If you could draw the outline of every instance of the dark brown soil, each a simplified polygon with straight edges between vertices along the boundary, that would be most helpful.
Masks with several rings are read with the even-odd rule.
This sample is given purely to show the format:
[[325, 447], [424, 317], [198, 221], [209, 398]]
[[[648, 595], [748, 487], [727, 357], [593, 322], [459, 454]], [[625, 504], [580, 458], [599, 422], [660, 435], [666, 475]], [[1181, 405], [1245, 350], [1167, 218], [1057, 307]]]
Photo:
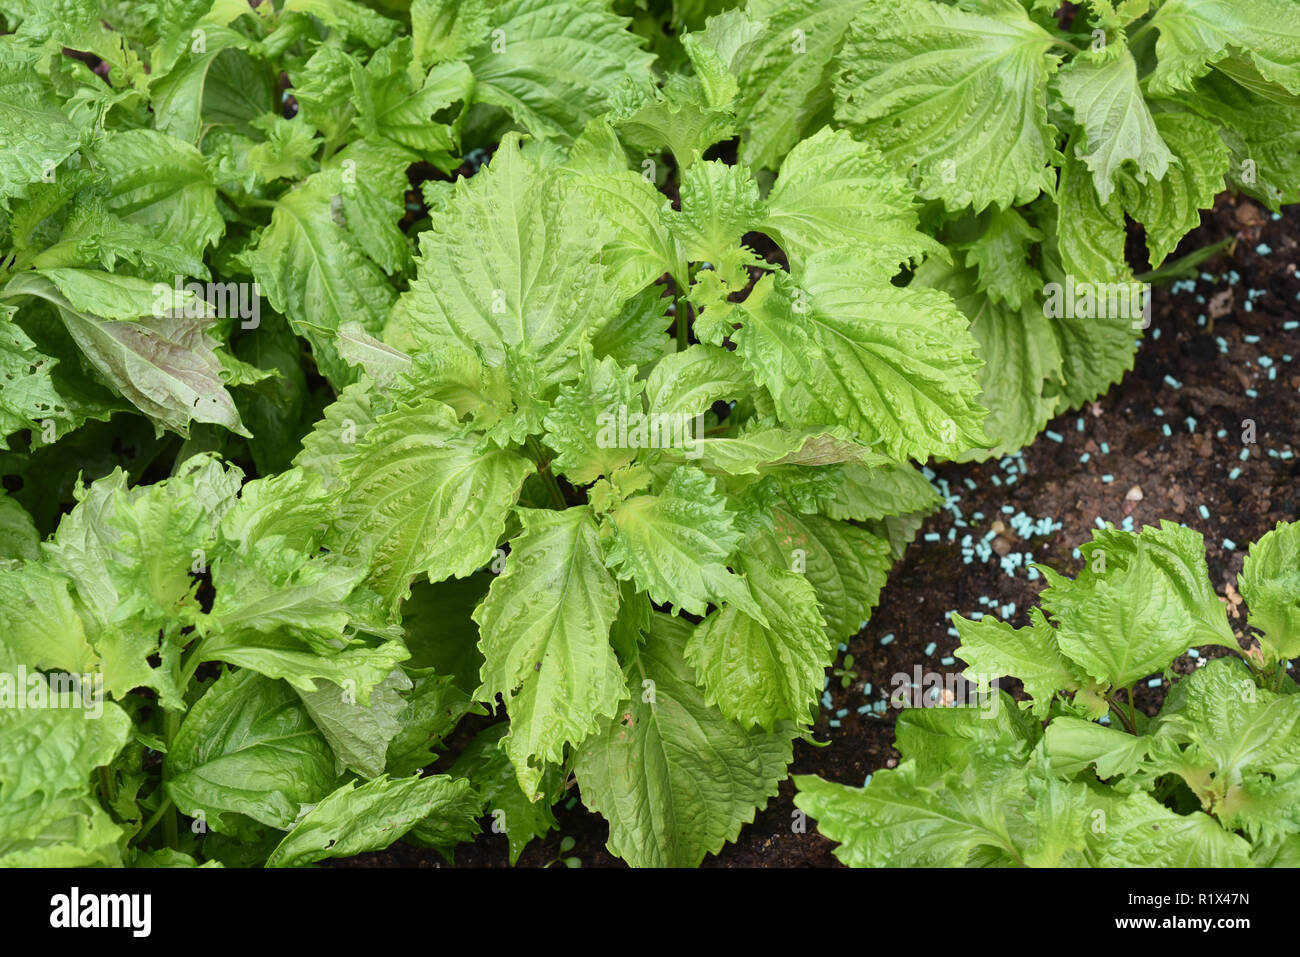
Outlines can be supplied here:
[[[892, 709], [878, 715], [857, 712], [889, 692], [891, 675], [914, 670], [958, 673], [962, 662], [942, 663], [958, 646], [944, 613], [988, 612], [1023, 626], [1044, 582], [1029, 580], [1023, 566], [1010, 575], [1000, 567], [1000, 552], [1032, 552], [1033, 559], [1073, 575], [1081, 565], [1072, 552], [1088, 539], [1097, 517], [1118, 525], [1128, 516], [1136, 528], [1165, 519], [1184, 523], [1205, 535], [1211, 579], [1230, 607], [1230, 623], [1241, 634], [1245, 619], [1234, 586], [1248, 544], [1282, 521], [1296, 519], [1300, 434], [1300, 327], [1284, 329], [1285, 322], [1300, 321], [1300, 278], [1296, 274], [1300, 219], [1293, 213], [1278, 221], [1251, 200], [1224, 196], [1179, 250], [1178, 256], [1232, 235], [1236, 246], [1200, 267], [1195, 289], [1156, 289], [1151, 327], [1124, 381], [1090, 408], [1057, 417], [1043, 436], [1014, 460], [938, 467], [934, 481], [946, 482], [967, 525], [948, 541], [957, 516], [947, 509], [932, 516], [893, 573], [868, 627], [848, 643], [857, 678], [847, 690], [831, 682], [831, 707], [820, 712], [813, 736], [827, 748], [796, 741], [793, 771], [860, 786], [869, 774], [894, 763]], [[832, 843], [820, 837], [811, 821], [803, 834], [793, 829], [793, 785], [788, 781], [736, 841], [704, 866], [747, 867], [835, 866]], [[604, 849], [608, 826], [574, 801], [556, 808], [562, 829], [528, 847], [518, 865], [536, 868], [556, 859], [562, 836], [573, 836], [582, 866], [623, 866]], [[996, 521], [1012, 525], [1003, 508], [1062, 525], [1057, 531], [1023, 540], [1009, 527], [988, 544], [995, 550], [988, 560], [963, 561], [962, 536], [980, 542]], [[341, 863], [347, 866], [444, 866], [437, 854], [402, 845]], [[458, 866], [506, 866], [506, 839], [489, 833], [455, 852]], [[1139, 684], [1137, 706], [1154, 714], [1166, 690]], [[1243, 421], [1255, 422], [1255, 444], [1243, 444]], [[1197, 662], [1183, 656], [1174, 670], [1189, 673]], [[1125, 500], [1134, 487], [1141, 490], [1140, 501]]]

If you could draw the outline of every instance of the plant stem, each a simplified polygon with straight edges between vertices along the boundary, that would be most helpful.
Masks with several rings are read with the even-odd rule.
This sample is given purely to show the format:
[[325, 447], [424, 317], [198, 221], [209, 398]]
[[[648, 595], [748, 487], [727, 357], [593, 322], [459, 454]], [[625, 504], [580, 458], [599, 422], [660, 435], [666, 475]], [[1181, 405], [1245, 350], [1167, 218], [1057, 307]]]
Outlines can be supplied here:
[[676, 345], [678, 353], [689, 347], [689, 325], [688, 304], [682, 299], [678, 298], [675, 303], [676, 307]]
[[556, 478], [550, 469], [549, 460], [546, 460], [541, 446], [535, 437], [531, 436], [527, 438], [527, 446], [537, 464], [537, 471], [547, 486], [553, 503], [557, 509], [563, 510], [567, 507], [567, 503]]
[[1135, 722], [1132, 721], [1129, 716], [1125, 714], [1122, 703], [1117, 701], [1113, 696], [1106, 698], [1111, 704], [1114, 712], [1129, 733], [1136, 736]]
[[[175, 806], [169, 800], [164, 803], [165, 813], [163, 823], [165, 843], [167, 847], [174, 848], [178, 846], [179, 832], [178, 820]], [[173, 711], [167, 711], [164, 718], [165, 735], [170, 755], [172, 743], [179, 725], [180, 717], [178, 713]], [[164, 771], [164, 783], [167, 778]]]
[[115, 798], [115, 791], [110, 770], [107, 765], [102, 765], [98, 769], [102, 793], [106, 801], [112, 803]]
[[1131, 685], [1127, 688], [1129, 716], [1134, 735], [1136, 732], [1136, 719], [1134, 697], [1133, 686]]
[[165, 813], [174, 809], [171, 799], [165, 795], [158, 808], [144, 824], [132, 839], [131, 843], [135, 844], [143, 840], [153, 829], [162, 818]]

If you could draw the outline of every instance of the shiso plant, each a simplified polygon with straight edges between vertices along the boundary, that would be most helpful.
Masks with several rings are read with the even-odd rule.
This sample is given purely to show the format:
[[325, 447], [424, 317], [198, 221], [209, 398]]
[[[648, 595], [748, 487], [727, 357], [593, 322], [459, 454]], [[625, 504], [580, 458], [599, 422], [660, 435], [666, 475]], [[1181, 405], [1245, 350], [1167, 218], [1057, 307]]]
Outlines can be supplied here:
[[[984, 707], [906, 709], [897, 718], [897, 747], [904, 758], [896, 768], [877, 771], [863, 789], [798, 775], [796, 805], [817, 820], [820, 832], [840, 843], [836, 856], [852, 866], [1294, 867], [1300, 864], [1300, 694], [1287, 665], [1300, 651], [1300, 523], [1281, 523], [1251, 546], [1238, 582], [1249, 609], [1250, 649], [1242, 651], [1210, 583], [1200, 533], [1166, 521], [1136, 533], [1107, 528], [1081, 549], [1085, 566], [1073, 580], [1038, 565], [1048, 584], [1026, 627], [1017, 629], [994, 618], [954, 619], [963, 643], [956, 653], [977, 677]], [[1134, 706], [1134, 686], [1157, 671], [1173, 683], [1154, 718]], [[1191, 675], [1173, 675], [1172, 660], [1195, 647], [1229, 650], [1223, 657], [1200, 656]], [[994, 686], [989, 674], [1019, 678], [1030, 701], [1021, 704]]]
[[[304, 864], [412, 840], [448, 854], [490, 815], [512, 855], [556, 826], [549, 807], [572, 787], [610, 823], [609, 850], [633, 865], [694, 865], [732, 839], [785, 778], [794, 737], [807, 733], [835, 648], [867, 619], [893, 562], [938, 498], [912, 463], [989, 455], [1027, 443], [1054, 413], [1094, 398], [1132, 364], [1134, 316], [1048, 308], [1049, 286], [1130, 285], [1125, 215], [1143, 226], [1153, 267], [1165, 260], [1226, 182], [1278, 209], [1300, 186], [1300, 13], [1284, 0], [1096, 0], [1063, 25], [1054, 2], [608, 2], [604, 0], [0, 0], [0, 476], [0, 695], [0, 864]], [[449, 734], [471, 713], [482, 730], [430, 773]]]

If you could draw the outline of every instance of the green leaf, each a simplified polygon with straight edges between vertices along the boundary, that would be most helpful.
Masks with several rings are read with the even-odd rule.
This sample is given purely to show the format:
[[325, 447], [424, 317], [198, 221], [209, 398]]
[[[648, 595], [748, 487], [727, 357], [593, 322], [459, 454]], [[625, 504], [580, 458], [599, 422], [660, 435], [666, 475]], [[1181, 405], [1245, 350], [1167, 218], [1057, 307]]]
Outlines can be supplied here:
[[1280, 523], [1251, 545], [1238, 580], [1238, 586], [1249, 607], [1249, 625], [1261, 632], [1260, 643], [1274, 661], [1300, 656], [1300, 523]]
[[330, 745], [336, 759], [337, 772], [351, 770], [368, 778], [376, 778], [384, 772], [390, 744], [402, 729], [398, 717], [408, 705], [399, 692], [412, 688], [412, 682], [401, 669], [395, 669], [384, 682], [372, 689], [368, 706], [359, 705], [352, 693], [332, 683], [321, 683], [315, 692], [298, 691], [299, 696], [311, 717]]
[[[389, 743], [386, 757], [388, 773], [398, 777], [411, 774], [433, 763], [437, 756], [430, 749], [452, 732], [466, 713], [481, 713], [468, 694], [457, 686], [455, 675], [438, 675], [426, 670], [408, 671], [414, 686], [403, 700], [403, 706], [396, 714], [398, 730]], [[511, 770], [512, 787], [519, 791]], [[470, 616], [467, 610], [463, 616], [467, 622]], [[447, 625], [444, 620], [439, 626], [445, 629]]]
[[321, 476], [329, 487], [342, 486], [341, 468], [344, 461], [356, 454], [357, 444], [374, 425], [377, 418], [389, 410], [391, 404], [385, 401], [385, 397], [376, 393], [371, 382], [361, 381], [348, 386], [341, 392], [336, 400], [324, 409], [323, 416], [302, 440], [302, 449], [293, 460], [293, 465]]
[[991, 301], [1009, 306], [1013, 310], [1020, 310], [1023, 304], [1035, 305], [1043, 284], [1042, 276], [1028, 261], [1030, 246], [1042, 240], [1042, 234], [1028, 223], [1017, 210], [996, 208], [990, 211], [988, 223], [980, 237], [967, 247], [966, 258], [978, 271], [977, 291], [985, 293]]
[[[37, 270], [36, 274], [49, 280], [73, 309], [105, 319], [130, 320], [148, 316], [189, 315], [200, 308], [193, 294], [127, 275], [117, 275], [99, 270], [76, 268], [51, 268]], [[21, 278], [12, 285], [18, 295], [27, 292], [41, 296], [39, 282], [31, 278]]]
[[[827, 477], [831, 487], [828, 491], [816, 490], [813, 503], [816, 511], [830, 518], [840, 520], [866, 521], [890, 518], [905, 513], [929, 512], [940, 504], [940, 496], [923, 474], [910, 465], [891, 461], [883, 456], [873, 456], [865, 464], [849, 463], [829, 466], [816, 472], [801, 471], [803, 477]], [[793, 482], [787, 482], [785, 489], [788, 496], [795, 491]]]
[[[801, 280], [802, 296], [780, 276], [763, 278], [726, 319], [741, 322], [741, 330], [729, 334], [747, 367], [772, 394], [779, 415], [788, 426], [840, 424], [893, 458], [925, 458], [934, 454], [957, 455], [973, 445], [985, 444], [981, 424], [985, 411], [976, 404], [978, 362], [966, 320], [945, 294], [919, 287], [902, 288], [886, 283], [862, 283], [860, 262], [850, 250], [828, 250], [811, 257]], [[715, 341], [714, 334], [705, 328], [700, 337]]]
[[311, 126], [332, 140], [340, 139], [349, 131], [356, 117], [356, 108], [353, 104], [355, 70], [360, 66], [353, 56], [339, 47], [325, 44], [319, 46], [294, 77], [294, 97], [298, 104], [300, 116]]
[[1045, 751], [1051, 773], [1070, 778], [1095, 765], [1096, 777], [1103, 780], [1133, 773], [1146, 757], [1149, 745], [1148, 739], [1082, 719], [1068, 716], [1057, 716], [1048, 726], [1045, 733]]
[[1095, 679], [1115, 687], [1127, 687], [1139, 679], [1164, 668], [1188, 646], [1209, 643], [1237, 648], [1224, 608], [1210, 584], [1201, 533], [1163, 520], [1159, 528], [1146, 527], [1139, 535], [1111, 529], [1094, 531], [1093, 541], [1082, 546], [1085, 568], [1071, 581], [1042, 566], [1050, 587], [1042, 593], [1042, 606], [1057, 623], [1057, 641], [1062, 652]]
[[1025, 203], [1054, 187], [1055, 130], [1047, 117], [1047, 83], [1056, 66], [1051, 35], [1032, 21], [1017, 0], [986, 0], [975, 11], [924, 0], [867, 0], [848, 31], [835, 84], [835, 117], [845, 127], [876, 145], [888, 162], [916, 167], [921, 197], [940, 200], [954, 212], [972, 204], [977, 212], [992, 203], [1005, 207]]
[[296, 694], [287, 684], [260, 676], [253, 671], [242, 670], [221, 676], [189, 710], [165, 757], [165, 787], [179, 810], [193, 818], [201, 813], [209, 827], [220, 833], [243, 834], [240, 815], [279, 829], [289, 829], [298, 816], [300, 805], [318, 802], [331, 792], [335, 779], [335, 757]]
[[39, 558], [39, 548], [40, 538], [32, 518], [22, 505], [3, 492], [0, 492], [0, 560], [9, 559], [21, 559], [34, 560]]
[[[343, 171], [345, 188], [342, 197], [342, 213], [348, 232], [367, 254], [389, 274], [406, 274], [412, 261], [413, 245], [400, 226], [405, 210], [405, 193], [409, 186], [407, 171], [415, 157], [407, 150], [383, 141], [356, 140], [325, 161], [325, 169], [337, 168]], [[345, 323], [340, 328], [340, 336], [347, 326], [360, 323]]]
[[[125, 473], [116, 470], [87, 489], [77, 485], [77, 506], [63, 518], [51, 541], [42, 544], [46, 564], [71, 579], [91, 644], [102, 662], [106, 690], [119, 699], [138, 686], [155, 688], [164, 707], [184, 709], [171, 667], [179, 655], [179, 646], [168, 641], [159, 642], [161, 630], [197, 614], [191, 570], [215, 544], [217, 525], [233, 501], [243, 475], [238, 469], [227, 470], [211, 456], [201, 455], [183, 462], [171, 479], [127, 490]], [[160, 655], [161, 665], [155, 668], [149, 659]]]
[[311, 649], [300, 639], [283, 631], [262, 634], [251, 629], [208, 637], [201, 647], [204, 660], [222, 661], [260, 673], [271, 678], [282, 678], [295, 689], [308, 692], [318, 690], [317, 680], [323, 679], [338, 685], [356, 688], [358, 700], [365, 701], [370, 689], [381, 683], [397, 664], [410, 656], [401, 641], [387, 641], [377, 645], [354, 645], [327, 656]]
[[267, 858], [266, 867], [286, 867], [303, 866], [327, 858], [345, 857], [386, 848], [426, 817], [439, 815], [464, 801], [470, 789], [469, 783], [446, 775], [437, 775], [424, 778], [377, 778], [358, 787], [355, 782], [347, 782], [314, 805]]
[[287, 316], [296, 331], [311, 342], [314, 356], [323, 373], [337, 385], [345, 385], [352, 377], [345, 362], [338, 356], [334, 340], [342, 323], [355, 320], [372, 333], [382, 329], [395, 293], [380, 268], [364, 251], [359, 242], [332, 216], [335, 199], [347, 191], [341, 170], [327, 170], [315, 174], [277, 200], [269, 226], [262, 231], [256, 246], [245, 252], [243, 257], [275, 310]]
[[1241, 837], [1221, 828], [1213, 818], [1199, 811], [1186, 815], [1180, 815], [1166, 808], [1143, 791], [1120, 800], [1114, 799], [1102, 805], [1104, 828], [1100, 833], [1089, 831], [1094, 867], [1228, 868], [1248, 866], [1250, 845]]
[[703, 615], [709, 602], [739, 601], [761, 619], [762, 615], [747, 595], [742, 581], [728, 571], [725, 563], [741, 540], [731, 515], [712, 478], [695, 468], [678, 467], [659, 495], [638, 495], [623, 502], [612, 511], [604, 531], [608, 535], [604, 560], [620, 579], [633, 582], [659, 604], [672, 604], [692, 614]]
[[0, 449], [8, 449], [7, 437], [23, 429], [39, 430], [39, 423], [46, 419], [66, 423], [73, 419], [67, 401], [60, 395], [50, 373], [59, 361], [41, 353], [22, 327], [8, 317], [12, 307], [0, 306]]
[[577, 137], [588, 121], [606, 111], [609, 94], [628, 77], [635, 83], [650, 80], [653, 57], [642, 50], [640, 39], [627, 28], [628, 21], [610, 12], [606, 3], [574, 0], [502, 0], [491, 7], [488, 35], [468, 59], [475, 81], [475, 100], [503, 108], [533, 135], [570, 140]]
[[1055, 630], [1047, 621], [1040, 609], [1030, 609], [1030, 627], [1017, 629], [990, 616], [974, 622], [955, 614], [952, 620], [960, 635], [961, 644], [954, 653], [968, 665], [967, 679], [975, 682], [981, 692], [987, 691], [992, 681], [1005, 676], [1018, 678], [1033, 701], [1033, 714], [1045, 719], [1057, 692], [1077, 690], [1080, 685], [1069, 660], [1062, 654]]
[[494, 560], [493, 571], [485, 570], [463, 579], [446, 581], [435, 584], [417, 583], [402, 607], [403, 625], [412, 655], [407, 668], [432, 668], [437, 674], [451, 677], [456, 687], [470, 697], [478, 687], [483, 658], [478, 648], [479, 630], [472, 617], [499, 571], [504, 569], [504, 561]]
[[1162, 180], [1174, 158], [1161, 136], [1139, 86], [1136, 61], [1123, 43], [1113, 43], [1098, 51], [1088, 50], [1077, 55], [1060, 72], [1058, 80], [1063, 100], [1069, 105], [1083, 130], [1086, 144], [1079, 142], [1079, 157], [1093, 173], [1094, 183], [1102, 204], [1108, 201], [1115, 187], [1115, 178], [1124, 163], [1133, 162], [1137, 181], [1146, 186], [1149, 180]]
[[735, 111], [742, 130], [741, 161], [751, 166], [775, 169], [783, 156], [796, 145], [807, 129], [829, 118], [832, 60], [854, 15], [864, 6], [861, 0], [758, 0], [748, 3], [743, 11], [735, 10], [710, 18], [703, 33], [696, 34], [698, 45], [707, 49], [733, 73], [738, 89]]
[[1160, 113], [1155, 116], [1155, 124], [1165, 142], [1170, 145], [1177, 165], [1172, 166], [1162, 181], [1140, 186], [1125, 173], [1120, 178], [1125, 207], [1137, 221], [1144, 224], [1151, 265], [1155, 268], [1173, 251], [1184, 236], [1200, 224], [1200, 210], [1213, 208], [1214, 198], [1224, 189], [1224, 176], [1230, 166], [1230, 151], [1211, 125], [1190, 113]]
[[1156, 67], [1147, 80], [1152, 93], [1166, 95], [1190, 88], [1195, 78], [1203, 76], [1211, 66], [1236, 51], [1247, 53], [1263, 77], [1284, 87], [1292, 93], [1300, 93], [1300, 10], [1285, 0], [1251, 0], [1243, 3], [1232, 0], [1166, 0], [1146, 25], [1160, 32], [1156, 45]]
[[27, 185], [46, 177], [80, 146], [80, 133], [59, 107], [38, 65], [45, 57], [36, 49], [23, 46], [12, 37], [6, 37], [0, 47], [0, 198], [21, 195]]
[[503, 721], [479, 732], [457, 759], [450, 769], [451, 775], [467, 778], [483, 799], [486, 811], [505, 832], [509, 846], [509, 861], [513, 867], [521, 852], [536, 837], [542, 837], [558, 826], [551, 805], [563, 795], [563, 781], [559, 767], [547, 767], [540, 786], [544, 798], [531, 803], [519, 786], [515, 767], [499, 743], [510, 727]]
[[237, 30], [211, 25], [204, 27], [204, 49], [199, 53], [191, 44], [171, 71], [153, 82], [150, 91], [157, 130], [193, 145], [212, 127], [232, 128], [244, 132], [251, 131], [250, 121], [270, 108], [275, 100], [272, 79], [261, 63], [245, 52], [251, 41]]
[[370, 9], [357, 0], [286, 0], [281, 12], [297, 11], [309, 14], [319, 19], [325, 26], [372, 48], [381, 46], [392, 38], [398, 27], [397, 23]]
[[776, 508], [772, 513], [774, 528], [773, 542], [783, 564], [799, 568], [815, 590], [828, 635], [836, 641], [845, 640], [858, 632], [877, 603], [893, 560], [886, 541], [866, 529], [817, 515], [798, 514], [787, 508]]
[[705, 471], [726, 473], [730, 475], [759, 474], [761, 469], [806, 466], [822, 466], [832, 463], [861, 461], [871, 454], [866, 448], [847, 438], [846, 430], [788, 430], [776, 428], [753, 428], [734, 437], [690, 438], [690, 426], [683, 426], [688, 438], [682, 444], [686, 450], [672, 455], [702, 460], [701, 466]]
[[[602, 160], [613, 158], [614, 168], [591, 170], [564, 168], [573, 190], [584, 199], [592, 214], [606, 224], [600, 232], [611, 237], [600, 252], [600, 259], [610, 276], [609, 283], [627, 295], [636, 293], [665, 273], [672, 274], [684, 287], [687, 283], [687, 271], [682, 249], [668, 226], [671, 203], [645, 177], [624, 167], [621, 148], [614, 142], [608, 141], [594, 146]], [[573, 167], [580, 148], [575, 146], [568, 165]]]
[[480, 0], [414, 0], [411, 4], [411, 18], [414, 56], [421, 67], [440, 62], [459, 59], [480, 42], [481, 38], [488, 33], [488, 6]]
[[1099, 199], [1094, 179], [1087, 171], [1078, 153], [1078, 142], [1072, 142], [1068, 149], [1059, 184], [1059, 215], [1057, 223], [1060, 260], [1064, 271], [1075, 276], [1077, 281], [1096, 283], [1129, 281], [1131, 273], [1124, 256], [1125, 224], [1119, 196], [1112, 193], [1104, 203]]
[[292, 120], [272, 114], [265, 114], [252, 121], [252, 125], [265, 133], [266, 139], [249, 149], [247, 156], [248, 165], [261, 181], [269, 183], [279, 179], [297, 180], [314, 171], [313, 157], [322, 144], [314, 128], [301, 120]]
[[340, 473], [348, 486], [333, 540], [344, 553], [367, 555], [372, 567], [370, 582], [386, 599], [395, 603], [408, 592], [412, 577], [423, 573], [432, 581], [469, 575], [489, 561], [505, 529], [506, 517], [524, 480], [535, 467], [518, 454], [491, 446], [471, 435], [459, 435], [453, 412], [439, 401], [431, 400], [382, 416], [359, 445], [355, 456], [344, 461]]
[[456, 787], [444, 800], [435, 805], [434, 811], [416, 823], [404, 838], [409, 843], [436, 849], [449, 864], [454, 863], [453, 848], [460, 843], [471, 840], [482, 831], [477, 822], [483, 811], [483, 799], [462, 779], [453, 779]]
[[636, 457], [637, 449], [624, 447], [619, 443], [618, 421], [631, 419], [633, 429], [642, 415], [641, 385], [635, 381], [636, 369], [622, 368], [612, 359], [595, 360], [589, 347], [580, 349], [580, 379], [562, 386], [545, 419], [547, 443], [558, 452], [551, 466], [575, 485], [586, 485], [631, 462]]
[[666, 143], [679, 168], [684, 169], [711, 146], [735, 135], [735, 122], [730, 108], [720, 108], [711, 103], [709, 91], [698, 78], [674, 73], [668, 75], [662, 88], [652, 85], [620, 91], [623, 95], [617, 98], [609, 119], [618, 129], [624, 142], [634, 148], [655, 155]]
[[[1051, 319], [1046, 318], [1038, 297], [1044, 282], [1038, 272], [1022, 265], [1024, 283], [1013, 296], [1024, 299], [1017, 309], [994, 301], [992, 286], [985, 293], [978, 290], [985, 285], [986, 270], [982, 262], [978, 275], [972, 269], [956, 270], [930, 260], [917, 270], [917, 281], [947, 292], [970, 322], [970, 331], [978, 344], [978, 356], [984, 361], [979, 371], [980, 405], [989, 408], [983, 431], [996, 442], [992, 448], [974, 450], [961, 457], [968, 460], [1001, 455], [1030, 443], [1060, 408], [1063, 380], [1063, 359]], [[984, 250], [1004, 264], [1008, 250], [995, 243]], [[1010, 270], [996, 269], [1010, 283]], [[968, 255], [973, 261], [978, 255], [974, 246]]]
[[855, 141], [846, 130], [833, 131], [827, 127], [797, 144], [783, 160], [778, 178], [767, 198], [761, 228], [777, 239], [797, 274], [808, 257], [831, 246], [854, 246], [864, 249], [869, 257], [878, 261], [882, 276], [892, 276], [901, 262], [920, 259], [923, 254], [941, 252], [937, 244], [918, 230], [912, 189], [895, 164], [887, 162], [873, 146]]
[[409, 43], [403, 39], [377, 52], [363, 70], [353, 61], [352, 73], [354, 90], [353, 100], [358, 112], [358, 129], [367, 138], [391, 141], [415, 151], [442, 168], [454, 168], [458, 154], [459, 121], [451, 125], [435, 121], [433, 117], [453, 104], [467, 100], [474, 80], [464, 62], [455, 61], [435, 66], [425, 75], [414, 78], [408, 73], [411, 52]]
[[666, 356], [654, 366], [646, 380], [645, 392], [651, 412], [692, 415], [705, 412], [716, 400], [743, 398], [752, 388], [751, 381], [739, 358], [735, 353], [719, 347], [705, 344], [695, 344], [682, 351]]
[[1282, 781], [1300, 771], [1300, 748], [1296, 733], [1300, 720], [1300, 696], [1293, 694], [1280, 695], [1256, 686], [1249, 673], [1237, 663], [1222, 658], [1198, 670], [1178, 684], [1167, 698], [1154, 732], [1157, 738], [1183, 747], [1182, 752], [1156, 751], [1152, 756], [1158, 770], [1166, 755], [1177, 755], [1168, 769], [1184, 775], [1207, 809], [1223, 817], [1230, 817], [1239, 798], [1237, 790], [1259, 773]]
[[210, 319], [146, 316], [137, 320], [109, 321], [75, 307], [48, 278], [27, 272], [9, 283], [6, 293], [37, 295], [54, 304], [69, 334], [87, 359], [117, 391], [157, 423], [188, 437], [190, 421], [216, 423], [242, 435], [249, 435], [221, 378], [221, 367], [214, 350], [215, 340], [209, 333]]
[[291, 636], [325, 656], [347, 644], [353, 628], [368, 626], [370, 593], [359, 589], [367, 569], [353, 558], [331, 553], [312, 556], [290, 550], [279, 536], [258, 541], [246, 554], [234, 560], [218, 559], [213, 565], [213, 582], [218, 591], [210, 617], [222, 634], [236, 636], [246, 631]]
[[[1300, 192], [1295, 184], [1300, 180], [1300, 108], [1282, 105], [1240, 85], [1216, 71], [1196, 82], [1192, 91], [1179, 94], [1179, 100], [1219, 128], [1219, 135], [1232, 151], [1228, 180], [1232, 187], [1262, 201], [1274, 212], [1280, 211], [1282, 204], [1296, 202]], [[1208, 143], [1208, 155], [1213, 156], [1215, 143]]]
[[[51, 867], [120, 866], [123, 831], [101, 806], [92, 789], [92, 771], [110, 764], [129, 739], [132, 720], [116, 704], [101, 701], [103, 713], [95, 718], [76, 701], [76, 707], [16, 708], [11, 699], [0, 710], [0, 839], [0, 867]], [[18, 693], [31, 696], [35, 681], [48, 694], [46, 679], [36, 673]]]
[[525, 531], [513, 542], [504, 573], [493, 581], [486, 599], [473, 614], [481, 633], [479, 645], [485, 659], [476, 700], [489, 700], [500, 693], [509, 712], [511, 729], [503, 745], [517, 771], [518, 781], [530, 800], [536, 800], [546, 764], [563, 761], [565, 744], [576, 744], [598, 729], [601, 718], [613, 714], [625, 692], [624, 678], [609, 643], [609, 633], [619, 605], [618, 588], [603, 564], [595, 521], [589, 507], [579, 506], [560, 512], [518, 509]]
[[796, 806], [817, 820], [820, 832], [841, 844], [834, 854], [851, 867], [903, 866], [960, 867], [988, 860], [1004, 865], [1024, 865], [1045, 856], [1047, 866], [1056, 866], [1064, 852], [1082, 849], [1085, 818], [1081, 785], [1045, 784], [1062, 815], [1039, 819], [1030, 789], [1030, 776], [1024, 765], [983, 753], [973, 755], [964, 769], [937, 778], [924, 776], [911, 759], [894, 769], [875, 772], [867, 788], [855, 788], [824, 781], [812, 776], [796, 775]]
[[[601, 268], [596, 258], [603, 239], [583, 217], [582, 202], [568, 202], [564, 180], [521, 151], [517, 136], [507, 134], [487, 170], [457, 183], [445, 210], [421, 236], [417, 276], [398, 302], [384, 338], [388, 343], [409, 352], [444, 350], [457, 344], [481, 356], [491, 366], [503, 365], [508, 348], [519, 347], [538, 362], [550, 382], [566, 377], [576, 368], [577, 343], [606, 319], [608, 306], [602, 297]], [[465, 243], [465, 236], [475, 236], [472, 246]]]
[[734, 289], [744, 288], [749, 275], [736, 267], [747, 262], [747, 257], [737, 258], [743, 234], [757, 228], [762, 219], [763, 207], [757, 183], [746, 167], [726, 164], [720, 161], [698, 162], [682, 172], [680, 213], [673, 213], [671, 218], [689, 261], [709, 262]]
[[628, 664], [628, 683], [634, 692], [630, 703], [578, 749], [575, 771], [586, 803], [610, 822], [609, 850], [635, 867], [693, 867], [737, 837], [741, 828], [776, 791], [791, 757], [791, 729], [785, 726], [772, 733], [744, 729], [707, 704], [693, 672], [684, 659], [684, 648], [690, 634], [690, 624], [657, 613], [636, 661]]
[[216, 206], [216, 192], [200, 152], [188, 143], [155, 131], [142, 129], [121, 131], [105, 139], [95, 152], [109, 176], [107, 208], [127, 222], [141, 226], [200, 258], [208, 245], [216, 243], [224, 234], [225, 223]]
[[696, 672], [706, 692], [707, 702], [744, 727], [757, 725], [770, 732], [784, 720], [808, 725], [816, 699], [822, 688], [825, 668], [831, 663], [835, 646], [828, 636], [818, 607], [818, 594], [809, 580], [797, 573], [772, 566], [763, 561], [747, 559], [741, 563], [750, 593], [768, 621], [766, 626], [731, 604], [713, 612], [694, 630], [684, 649], [685, 659]]

